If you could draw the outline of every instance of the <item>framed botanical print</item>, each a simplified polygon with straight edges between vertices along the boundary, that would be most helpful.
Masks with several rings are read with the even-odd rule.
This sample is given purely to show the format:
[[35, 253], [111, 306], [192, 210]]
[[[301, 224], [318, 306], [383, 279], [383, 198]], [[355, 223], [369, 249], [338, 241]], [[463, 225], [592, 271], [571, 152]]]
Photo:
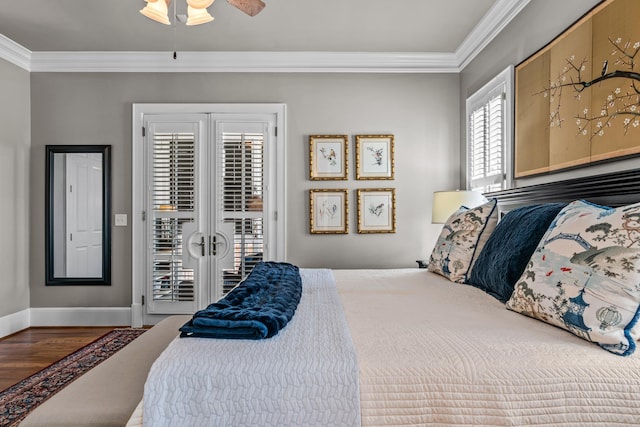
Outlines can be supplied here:
[[348, 135], [311, 135], [309, 138], [309, 167], [311, 180], [346, 180], [348, 176]]
[[310, 234], [348, 234], [348, 189], [309, 189], [310, 223]]
[[365, 233], [396, 233], [396, 209], [395, 188], [381, 188], [379, 189], [357, 189], [357, 232], [362, 234]]
[[386, 179], [390, 180], [394, 179], [394, 135], [356, 135], [356, 180], [379, 180]]

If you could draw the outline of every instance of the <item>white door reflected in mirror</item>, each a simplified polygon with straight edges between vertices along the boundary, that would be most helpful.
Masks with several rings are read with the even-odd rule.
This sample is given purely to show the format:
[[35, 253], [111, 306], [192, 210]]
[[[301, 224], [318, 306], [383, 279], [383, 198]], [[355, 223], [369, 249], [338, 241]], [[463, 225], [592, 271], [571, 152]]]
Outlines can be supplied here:
[[56, 218], [56, 226], [53, 231], [54, 248], [58, 249], [54, 253], [54, 277], [102, 277], [102, 271], [102, 175], [102, 153], [55, 153], [54, 158], [54, 186], [55, 190], [54, 209], [58, 214]]

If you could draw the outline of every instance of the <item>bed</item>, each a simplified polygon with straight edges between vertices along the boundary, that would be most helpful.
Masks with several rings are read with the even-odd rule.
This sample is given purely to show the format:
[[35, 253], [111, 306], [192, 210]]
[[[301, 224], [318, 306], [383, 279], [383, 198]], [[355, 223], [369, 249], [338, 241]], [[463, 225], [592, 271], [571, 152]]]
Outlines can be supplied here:
[[[364, 426], [409, 425], [608, 425], [637, 425], [640, 418], [640, 356], [634, 351], [638, 334], [640, 251], [640, 206], [627, 206], [639, 200], [637, 170], [487, 195], [494, 201], [479, 210], [461, 210], [447, 222], [425, 269], [352, 270], [300, 269], [303, 292], [295, 315], [277, 335], [265, 340], [224, 340], [205, 338], [175, 338], [151, 368], [141, 403], [127, 425], [360, 425]], [[508, 224], [521, 224], [532, 217], [531, 209], [543, 209], [545, 219], [524, 225], [514, 237]], [[479, 224], [477, 236], [470, 238], [464, 220]], [[617, 209], [574, 200], [582, 197]]]

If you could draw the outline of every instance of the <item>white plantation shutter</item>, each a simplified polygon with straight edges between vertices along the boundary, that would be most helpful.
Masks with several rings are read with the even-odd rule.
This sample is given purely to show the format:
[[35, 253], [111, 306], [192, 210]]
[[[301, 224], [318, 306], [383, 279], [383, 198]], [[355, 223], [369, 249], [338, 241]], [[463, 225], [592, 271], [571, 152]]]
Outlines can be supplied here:
[[484, 192], [491, 192], [507, 188], [510, 180], [510, 140], [511, 119], [510, 108], [510, 79], [512, 74], [511, 66], [467, 100], [467, 180], [469, 189]]
[[472, 112], [469, 119], [470, 135], [469, 147], [470, 157], [470, 181], [472, 190], [481, 190], [482, 192], [502, 190], [504, 181], [503, 162], [503, 92], [490, 99], [486, 104]]
[[151, 157], [152, 164], [151, 171], [152, 219], [151, 217], [152, 237], [151, 247], [153, 288], [151, 297], [155, 301], [194, 301], [194, 270], [182, 267], [182, 224], [194, 221], [195, 197], [195, 135], [191, 133], [172, 133], [154, 132], [152, 141], [153, 147]]
[[233, 234], [233, 264], [223, 269], [223, 294], [225, 294], [246, 277], [257, 263], [263, 259], [264, 249], [264, 185], [264, 152], [265, 134], [256, 128], [261, 128], [263, 124], [246, 124], [238, 130], [238, 125], [223, 124], [222, 140], [220, 157], [222, 161], [221, 176], [218, 182], [221, 187], [220, 192], [223, 222], [232, 224]]
[[191, 133], [168, 133], [156, 132], [153, 137], [153, 210], [160, 210], [164, 207], [170, 206], [173, 210], [183, 212], [193, 212], [194, 208], [195, 170], [195, 135]]

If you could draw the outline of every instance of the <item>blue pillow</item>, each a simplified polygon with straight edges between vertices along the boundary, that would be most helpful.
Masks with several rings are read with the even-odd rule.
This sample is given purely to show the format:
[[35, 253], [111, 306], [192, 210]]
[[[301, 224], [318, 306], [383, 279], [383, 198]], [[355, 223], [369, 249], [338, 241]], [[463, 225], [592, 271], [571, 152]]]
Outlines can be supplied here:
[[511, 297], [516, 282], [520, 277], [542, 237], [555, 217], [566, 204], [562, 203], [550, 203], [521, 207], [508, 212], [500, 221], [487, 241], [472, 270], [467, 283], [483, 290], [504, 303]]

